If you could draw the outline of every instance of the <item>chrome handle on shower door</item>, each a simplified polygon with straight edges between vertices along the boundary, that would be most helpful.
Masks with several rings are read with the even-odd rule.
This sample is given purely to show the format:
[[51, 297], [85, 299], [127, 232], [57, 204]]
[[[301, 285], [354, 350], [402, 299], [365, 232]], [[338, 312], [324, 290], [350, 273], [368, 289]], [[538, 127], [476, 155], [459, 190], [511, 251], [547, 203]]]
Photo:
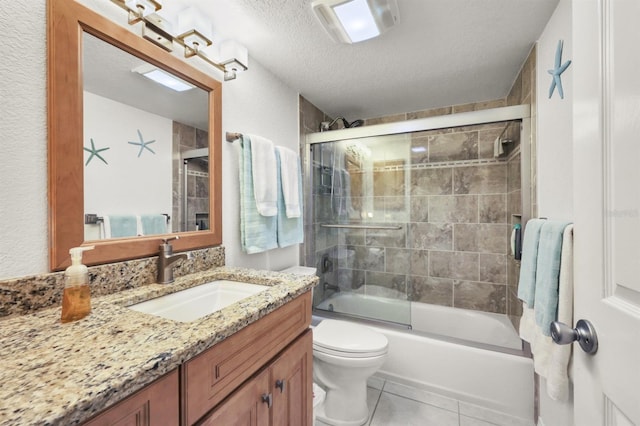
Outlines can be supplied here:
[[557, 321], [552, 322], [550, 329], [551, 337], [556, 344], [564, 345], [577, 341], [582, 349], [588, 354], [592, 355], [596, 353], [598, 348], [598, 341], [594, 326], [587, 320], [582, 319], [577, 321], [575, 329], [571, 328], [565, 324]]
[[324, 228], [336, 228], [353, 229], [376, 230], [398, 230], [402, 229], [402, 226], [394, 225], [377, 225], [355, 224], [321, 224], [320, 226]]

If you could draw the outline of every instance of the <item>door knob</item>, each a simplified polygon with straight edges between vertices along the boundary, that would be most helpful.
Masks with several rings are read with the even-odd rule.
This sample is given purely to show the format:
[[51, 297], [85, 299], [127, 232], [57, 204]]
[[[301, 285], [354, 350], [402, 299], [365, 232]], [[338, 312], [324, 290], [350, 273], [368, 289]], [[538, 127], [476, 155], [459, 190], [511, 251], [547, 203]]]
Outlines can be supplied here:
[[285, 381], [281, 379], [278, 379], [275, 383], [275, 387], [280, 389], [280, 392], [283, 393], [285, 389]]
[[551, 323], [550, 330], [551, 336], [554, 342], [561, 345], [569, 344], [575, 341], [577, 341], [582, 349], [588, 354], [592, 355], [596, 353], [598, 348], [598, 339], [593, 325], [587, 320], [582, 319], [577, 321], [575, 329], [571, 328], [565, 324], [555, 321]]

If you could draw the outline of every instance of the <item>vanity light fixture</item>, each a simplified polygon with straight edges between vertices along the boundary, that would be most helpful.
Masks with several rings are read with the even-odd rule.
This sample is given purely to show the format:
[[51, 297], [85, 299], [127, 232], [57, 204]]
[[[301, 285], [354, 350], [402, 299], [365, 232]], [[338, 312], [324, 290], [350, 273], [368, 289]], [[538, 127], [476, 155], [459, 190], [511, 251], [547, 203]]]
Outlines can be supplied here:
[[157, 11], [161, 8], [160, 2], [155, 0], [125, 0], [125, 4], [129, 13], [129, 24], [134, 24], [143, 20], [148, 15]]
[[399, 15], [397, 0], [315, 0], [310, 4], [318, 19], [328, 33], [336, 42], [347, 43], [355, 43], [379, 36], [398, 22]]
[[132, 72], [136, 72], [149, 79], [166, 87], [175, 91], [181, 92], [193, 89], [195, 86], [192, 85], [150, 64], [145, 63], [131, 70]]
[[177, 37], [187, 49], [198, 50], [212, 44], [211, 25], [195, 7], [190, 7], [180, 12], [177, 17], [177, 31], [179, 35]]
[[[129, 24], [142, 23], [142, 36], [148, 40], [168, 51], [172, 51], [174, 42], [183, 47], [185, 58], [198, 57], [224, 73], [224, 81], [235, 80], [238, 71], [244, 71], [248, 69], [248, 50], [233, 40], [227, 40], [218, 47], [219, 60], [213, 60], [205, 51], [209, 51], [208, 47], [212, 45], [211, 25], [195, 7], [189, 7], [181, 11], [175, 16], [169, 16], [161, 10], [162, 6], [159, 0], [110, 0], [129, 13]], [[224, 43], [232, 43], [235, 48], [224, 48]], [[177, 35], [173, 35], [176, 28]]]
[[220, 63], [225, 66], [225, 69], [233, 75], [234, 79], [237, 71], [246, 71], [248, 62], [248, 49], [232, 39], [222, 40], [219, 46], [218, 58], [222, 58]]

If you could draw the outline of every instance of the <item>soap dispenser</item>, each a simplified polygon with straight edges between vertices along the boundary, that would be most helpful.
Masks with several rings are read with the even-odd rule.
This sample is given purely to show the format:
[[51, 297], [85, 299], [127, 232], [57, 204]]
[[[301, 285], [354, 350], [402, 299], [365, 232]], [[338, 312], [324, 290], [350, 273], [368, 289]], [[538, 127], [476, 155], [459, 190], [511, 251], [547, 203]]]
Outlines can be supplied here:
[[91, 310], [88, 268], [82, 264], [82, 251], [94, 249], [94, 245], [84, 247], [75, 247], [70, 250], [72, 264], [66, 269], [64, 274], [65, 282], [62, 304], [61, 322], [64, 323], [75, 321], [85, 317], [89, 314]]

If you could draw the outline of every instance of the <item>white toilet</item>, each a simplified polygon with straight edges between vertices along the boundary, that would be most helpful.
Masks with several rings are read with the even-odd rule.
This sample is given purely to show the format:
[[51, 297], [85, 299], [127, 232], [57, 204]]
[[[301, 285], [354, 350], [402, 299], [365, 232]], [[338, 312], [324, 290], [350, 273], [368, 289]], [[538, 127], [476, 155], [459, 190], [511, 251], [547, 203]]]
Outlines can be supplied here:
[[381, 367], [387, 356], [388, 341], [385, 336], [365, 326], [344, 321], [325, 319], [313, 329], [314, 379], [326, 389], [325, 402], [318, 408], [317, 419], [328, 424], [338, 426], [360, 426], [367, 422], [369, 414], [367, 403], [367, 379]]

